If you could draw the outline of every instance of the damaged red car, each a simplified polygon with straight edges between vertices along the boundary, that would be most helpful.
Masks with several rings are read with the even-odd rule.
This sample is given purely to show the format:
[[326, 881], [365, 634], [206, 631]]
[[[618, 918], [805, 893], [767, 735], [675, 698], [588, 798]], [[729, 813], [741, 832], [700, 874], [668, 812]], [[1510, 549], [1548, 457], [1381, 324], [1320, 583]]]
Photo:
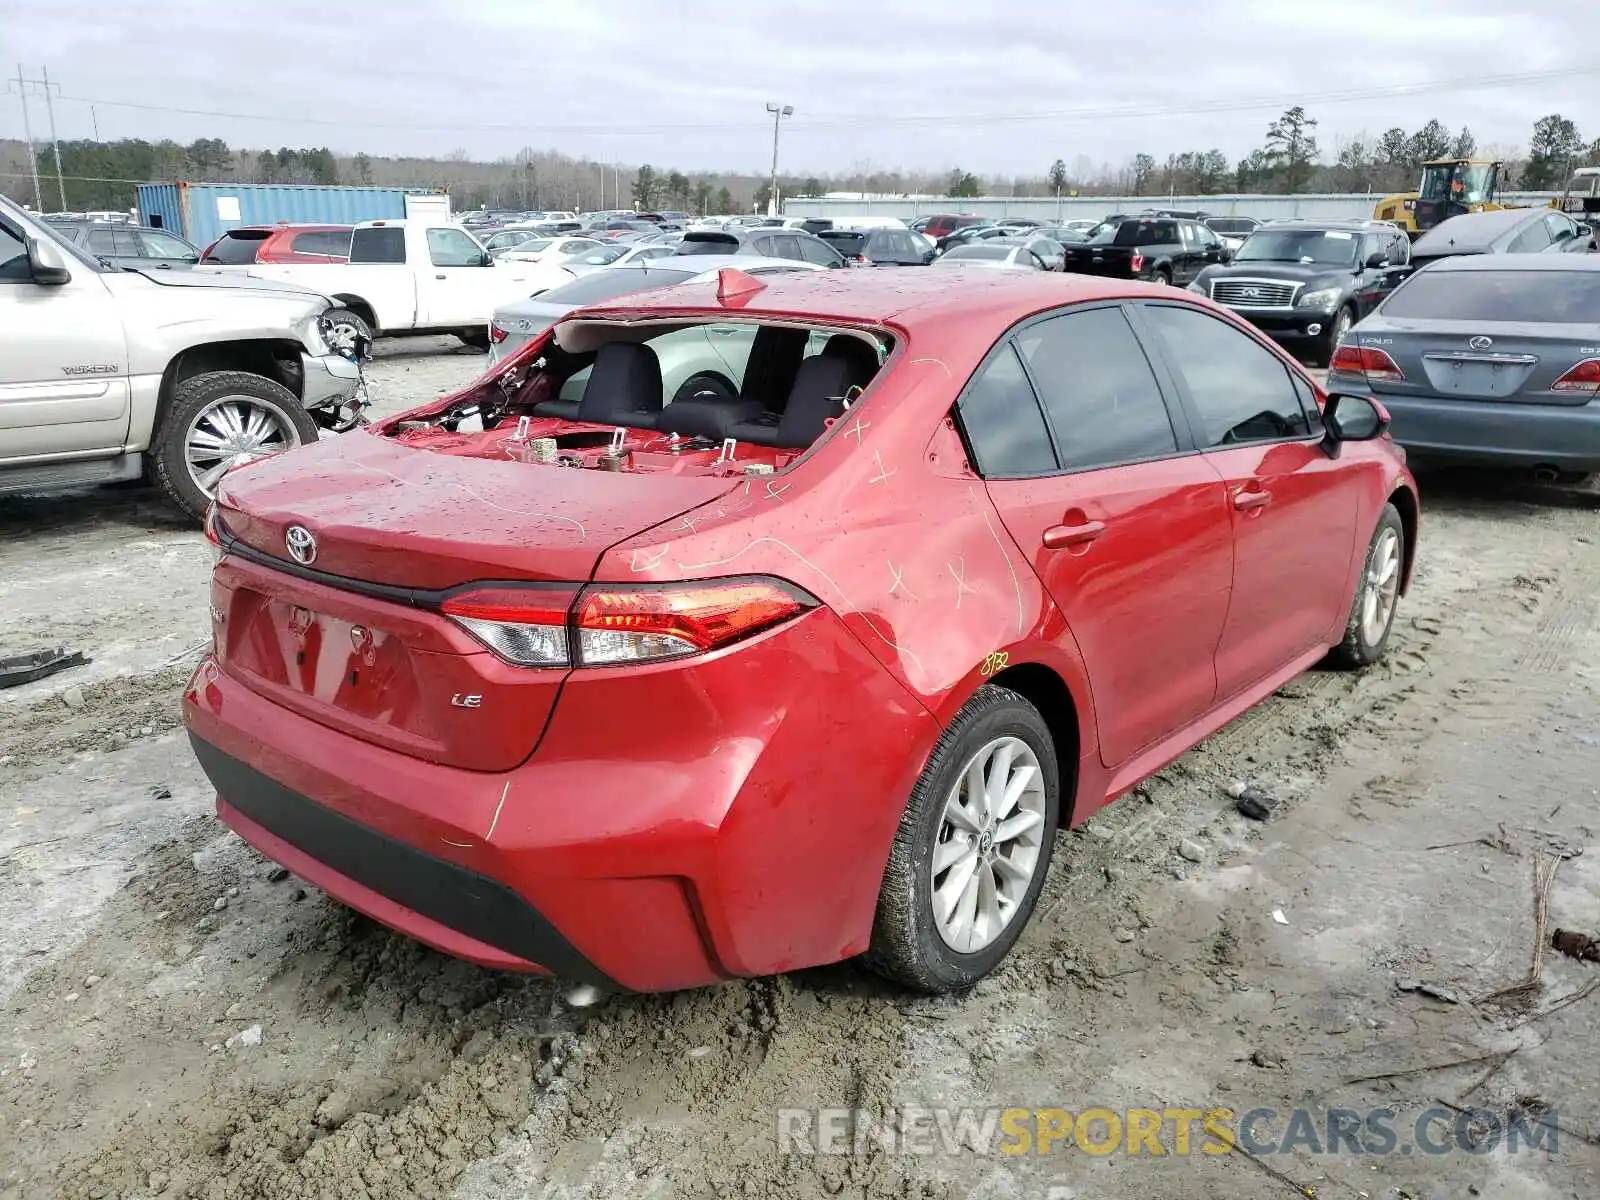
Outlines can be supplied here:
[[671, 990], [858, 957], [895, 980], [932, 992], [968, 986], [1002, 961], [1035, 910], [1059, 828], [1082, 820], [1322, 658], [1358, 668], [1382, 656], [1416, 550], [1418, 496], [1380, 407], [1358, 397], [1325, 397], [1301, 367], [1208, 299], [1127, 281], [1007, 273], [752, 277], [727, 269], [719, 277], [572, 313], [465, 390], [359, 432], [236, 469], [223, 480], [207, 528], [219, 555], [210, 591], [215, 644], [184, 693], [185, 721], [225, 822], [263, 853], [357, 910], [454, 956], [618, 990]]

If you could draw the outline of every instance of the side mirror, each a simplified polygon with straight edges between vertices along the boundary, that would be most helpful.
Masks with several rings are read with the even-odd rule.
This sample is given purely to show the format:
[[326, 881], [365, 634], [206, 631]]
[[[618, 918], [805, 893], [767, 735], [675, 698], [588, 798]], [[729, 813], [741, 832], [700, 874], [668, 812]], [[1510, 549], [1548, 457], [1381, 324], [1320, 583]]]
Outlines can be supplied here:
[[1375, 440], [1386, 431], [1390, 423], [1389, 414], [1374, 400], [1368, 397], [1350, 394], [1334, 394], [1328, 398], [1323, 416], [1325, 429], [1324, 446], [1331, 458], [1338, 458], [1342, 442]]
[[1416, 264], [1399, 264], [1391, 266], [1386, 269], [1386, 281], [1397, 284], [1407, 278], [1417, 270]]
[[1388, 259], [1386, 254], [1380, 251], [1369, 255], [1365, 262], [1366, 269], [1379, 269], [1388, 265]]
[[72, 278], [65, 261], [55, 244], [29, 236], [26, 240], [26, 252], [32, 280], [37, 284], [48, 286], [58, 286], [66, 283]]
[[495, 258], [489, 251], [485, 250], [480, 255], [480, 260], [479, 265], [485, 267], [490, 267], [495, 265]]

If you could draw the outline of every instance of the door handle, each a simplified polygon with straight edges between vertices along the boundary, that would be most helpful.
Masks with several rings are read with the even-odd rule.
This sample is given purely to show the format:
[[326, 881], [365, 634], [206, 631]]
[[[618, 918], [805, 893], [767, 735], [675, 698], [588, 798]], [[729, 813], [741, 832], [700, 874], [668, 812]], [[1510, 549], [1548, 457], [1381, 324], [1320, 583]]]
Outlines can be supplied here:
[[1102, 521], [1091, 521], [1078, 524], [1053, 526], [1044, 530], [1043, 543], [1046, 548], [1054, 550], [1092, 542], [1104, 532], [1105, 526]]
[[1246, 511], [1263, 508], [1271, 503], [1271, 493], [1263, 490], [1240, 489], [1233, 494], [1233, 505], [1237, 510]]
[[441, 281], [446, 280], [447, 276], [443, 274], [436, 274], [434, 279]]

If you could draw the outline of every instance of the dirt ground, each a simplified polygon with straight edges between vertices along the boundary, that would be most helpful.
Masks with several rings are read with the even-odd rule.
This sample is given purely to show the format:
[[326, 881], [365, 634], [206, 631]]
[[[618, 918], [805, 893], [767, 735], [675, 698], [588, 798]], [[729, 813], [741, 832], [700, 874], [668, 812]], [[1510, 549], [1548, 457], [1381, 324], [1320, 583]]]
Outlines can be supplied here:
[[[204, 542], [149, 494], [125, 491], [0, 499], [0, 655], [56, 642], [88, 651], [91, 665], [0, 697], [0, 1197], [335, 1200], [659, 1197], [1032, 1197], [1038, 1200], [1269, 1200], [1273, 1197], [1552, 1200], [1600, 1190], [1600, 995], [1600, 965], [1548, 955], [1539, 988], [1506, 1005], [1475, 1001], [1526, 978], [1533, 959], [1535, 869], [1555, 861], [1548, 926], [1600, 933], [1600, 706], [1600, 530], [1592, 503], [1471, 478], [1425, 479], [1421, 565], [1385, 663], [1361, 676], [1313, 671], [1059, 842], [1039, 913], [1006, 966], [967, 997], [939, 1001], [897, 994], [850, 964], [672, 996], [616, 998], [575, 1010], [553, 984], [469, 968], [390, 934], [276, 871], [214, 820], [208, 789], [179, 728], [176, 697], [206, 635]], [[1412, 1154], [1107, 1155], [900, 1154], [872, 1141], [846, 1157], [778, 1154], [777, 1110], [826, 1106], [886, 1114], [908, 1106], [1307, 1109], [1394, 1107], [1399, 1131], [1438, 1100], [1556, 1123], [1557, 1152]], [[427, 398], [468, 379], [482, 358], [444, 342], [387, 346], [371, 373], [383, 409]], [[1285, 802], [1264, 825], [1240, 818], [1221, 789], [1236, 779], [1258, 784]]]

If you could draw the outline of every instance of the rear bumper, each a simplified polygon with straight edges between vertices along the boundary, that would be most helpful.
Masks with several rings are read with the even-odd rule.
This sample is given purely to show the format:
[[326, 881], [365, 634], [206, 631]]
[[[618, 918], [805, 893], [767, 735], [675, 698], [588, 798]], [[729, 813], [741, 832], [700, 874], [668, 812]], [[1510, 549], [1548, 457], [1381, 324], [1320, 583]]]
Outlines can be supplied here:
[[1391, 433], [1414, 457], [1511, 468], [1554, 467], [1565, 470], [1589, 472], [1600, 470], [1600, 403], [1566, 406], [1456, 399], [1431, 396], [1375, 395], [1392, 417]]
[[475, 772], [434, 763], [356, 739], [274, 704], [205, 659], [183, 696], [185, 717], [202, 766], [219, 792], [218, 815], [256, 848], [351, 907], [442, 951], [492, 968], [533, 971], [639, 991], [669, 990], [841, 960], [866, 949], [884, 865], [908, 792], [937, 734], [936, 724], [830, 612], [821, 608], [789, 625], [696, 663], [572, 673], [534, 757], [509, 772]]

